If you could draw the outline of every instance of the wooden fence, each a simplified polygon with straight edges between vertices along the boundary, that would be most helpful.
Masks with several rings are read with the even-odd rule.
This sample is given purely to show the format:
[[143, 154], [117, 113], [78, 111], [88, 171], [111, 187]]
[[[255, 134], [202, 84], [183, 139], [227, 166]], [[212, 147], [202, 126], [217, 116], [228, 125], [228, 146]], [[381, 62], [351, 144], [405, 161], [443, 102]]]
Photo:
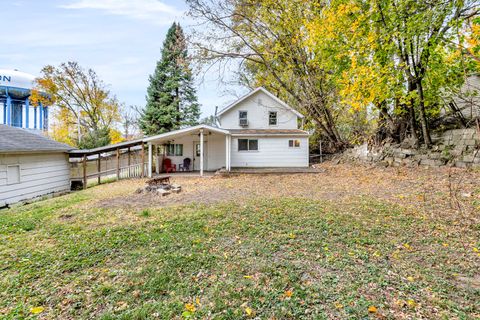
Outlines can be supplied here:
[[143, 148], [139, 150], [132, 150], [129, 148], [122, 151], [118, 149], [112, 152], [98, 153], [96, 154], [84, 155], [80, 158], [71, 158], [71, 179], [73, 184], [74, 180], [78, 185], [86, 188], [87, 184], [96, 182], [98, 184], [108, 181], [115, 180], [135, 178], [145, 177], [148, 171], [148, 163], [145, 162], [145, 154]]

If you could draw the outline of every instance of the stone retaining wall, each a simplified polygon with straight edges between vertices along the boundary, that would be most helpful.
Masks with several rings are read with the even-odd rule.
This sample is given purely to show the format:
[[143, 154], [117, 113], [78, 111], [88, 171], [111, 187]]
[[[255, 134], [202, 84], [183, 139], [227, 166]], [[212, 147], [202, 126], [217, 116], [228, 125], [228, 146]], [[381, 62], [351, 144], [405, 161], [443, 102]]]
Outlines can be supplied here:
[[442, 134], [437, 136], [431, 136], [434, 144], [431, 149], [427, 149], [421, 148], [417, 149], [411, 148], [405, 148], [399, 145], [393, 145], [387, 144], [381, 147], [370, 147], [366, 144], [354, 148], [344, 153], [345, 158], [369, 162], [375, 162], [392, 166], [407, 166], [411, 167], [421, 165], [432, 166], [436, 167], [445, 165], [465, 168], [469, 167], [480, 168], [480, 138], [475, 129], [459, 129], [446, 131]]

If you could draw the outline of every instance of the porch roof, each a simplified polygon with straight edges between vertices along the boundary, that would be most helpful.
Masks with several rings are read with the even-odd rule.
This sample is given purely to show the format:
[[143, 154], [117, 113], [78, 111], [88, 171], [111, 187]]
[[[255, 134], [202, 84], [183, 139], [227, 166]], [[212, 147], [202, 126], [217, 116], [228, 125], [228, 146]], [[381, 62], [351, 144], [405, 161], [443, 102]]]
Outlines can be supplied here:
[[222, 129], [203, 124], [195, 126], [169, 132], [144, 138], [144, 142], [150, 143], [161, 142], [167, 141], [172, 139], [187, 135], [194, 132], [199, 132], [202, 128], [206, 134], [211, 132], [226, 135], [230, 135], [230, 131]]

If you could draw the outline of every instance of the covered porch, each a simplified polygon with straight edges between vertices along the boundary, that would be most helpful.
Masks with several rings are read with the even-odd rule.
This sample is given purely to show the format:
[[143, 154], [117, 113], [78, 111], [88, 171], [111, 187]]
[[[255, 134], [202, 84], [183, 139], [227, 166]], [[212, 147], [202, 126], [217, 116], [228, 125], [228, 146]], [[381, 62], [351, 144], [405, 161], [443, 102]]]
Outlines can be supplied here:
[[192, 127], [173, 131], [145, 138], [144, 141], [148, 147], [147, 165], [149, 178], [164, 171], [164, 164], [169, 162], [176, 172], [198, 172], [202, 177], [206, 172], [215, 171], [224, 167], [228, 171], [230, 170], [231, 144], [231, 136], [229, 131], [205, 125], [200, 125]]

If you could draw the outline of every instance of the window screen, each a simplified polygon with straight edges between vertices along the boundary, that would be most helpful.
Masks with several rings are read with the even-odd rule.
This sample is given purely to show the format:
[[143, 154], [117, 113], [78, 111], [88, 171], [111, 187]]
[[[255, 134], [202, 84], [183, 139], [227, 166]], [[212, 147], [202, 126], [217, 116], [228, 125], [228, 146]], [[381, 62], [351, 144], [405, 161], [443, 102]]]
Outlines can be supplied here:
[[238, 150], [241, 151], [248, 151], [248, 139], [239, 139], [238, 142]]
[[269, 112], [269, 125], [277, 125], [277, 113], [276, 111], [273, 111]]
[[247, 119], [247, 111], [239, 111], [239, 118], [242, 119]]
[[241, 151], [254, 151], [258, 150], [258, 140], [256, 139], [239, 139], [238, 142], [238, 150]]
[[300, 146], [300, 140], [289, 140], [289, 147], [294, 148], [299, 148]]
[[170, 144], [168, 145], [167, 146], [167, 156], [183, 156], [183, 144]]
[[249, 140], [249, 150], [258, 150], [258, 140]]

